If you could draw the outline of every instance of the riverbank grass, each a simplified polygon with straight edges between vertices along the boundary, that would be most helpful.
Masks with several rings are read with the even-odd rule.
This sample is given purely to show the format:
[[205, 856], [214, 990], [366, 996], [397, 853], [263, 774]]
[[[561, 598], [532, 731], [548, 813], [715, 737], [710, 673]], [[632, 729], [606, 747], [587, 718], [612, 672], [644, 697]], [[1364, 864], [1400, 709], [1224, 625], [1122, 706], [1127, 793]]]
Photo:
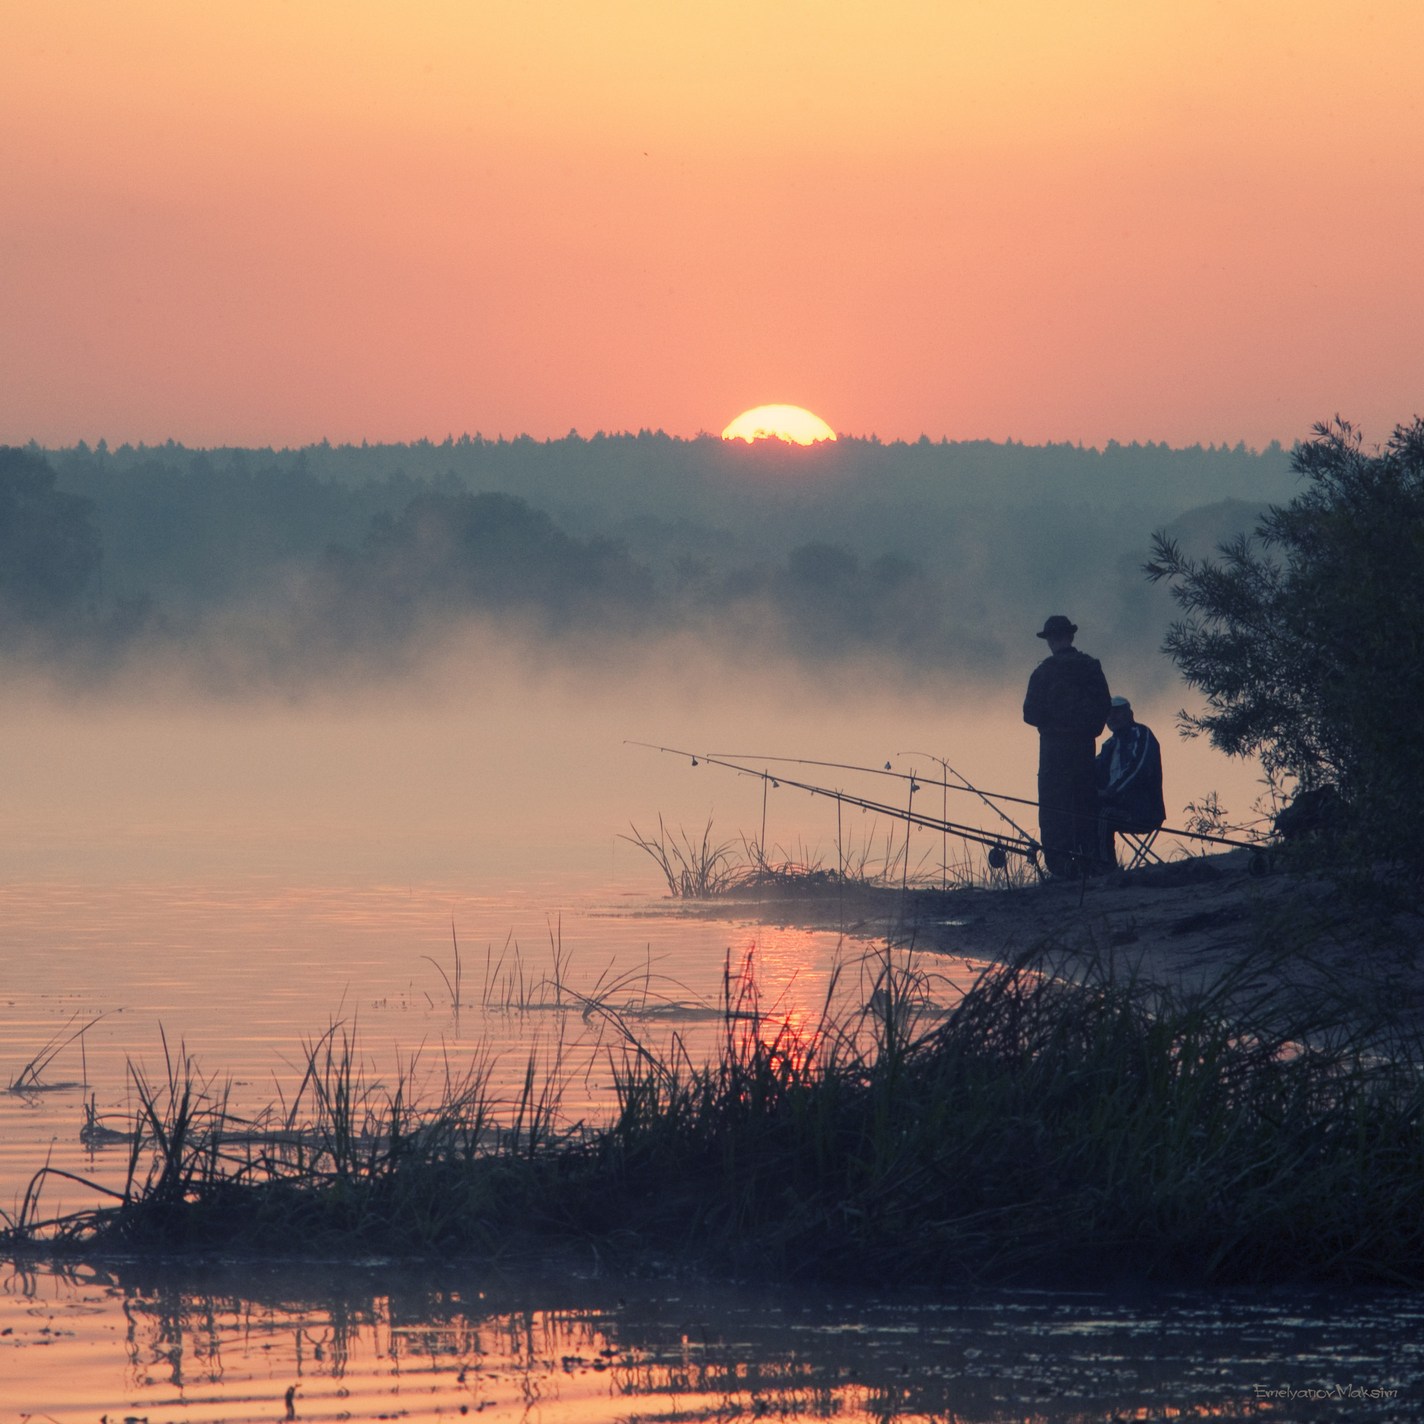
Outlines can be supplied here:
[[1359, 1016], [1355, 1005], [1318, 995], [1308, 1009], [1278, 991], [1290, 961], [1252, 957], [1203, 989], [1151, 984], [1116, 955], [1068, 957], [1048, 947], [988, 969], [943, 1018], [927, 1019], [914, 967], [887, 954], [859, 1012], [798, 1023], [762, 1007], [752, 975], [728, 966], [720, 1050], [697, 1063], [677, 1043], [657, 1055], [627, 1034], [612, 1053], [617, 1109], [596, 1129], [560, 1126], [557, 1064], [530, 1063], [518, 1102], [495, 1105], [478, 1062], [421, 1105], [406, 1074], [391, 1088], [363, 1081], [355, 1045], [337, 1026], [310, 1045], [301, 1091], [261, 1124], [231, 1122], [222, 1094], [180, 1053], [157, 1085], [136, 1079], [141, 1101], [126, 1186], [107, 1207], [50, 1220], [40, 1211], [44, 1172], [0, 1237], [11, 1253], [198, 1249], [303, 1254], [341, 1250], [496, 1257], [546, 1244], [575, 1249], [619, 1268], [691, 1268], [884, 1284], [1327, 1281], [1424, 1282], [1424, 1051], [1417, 1033]]

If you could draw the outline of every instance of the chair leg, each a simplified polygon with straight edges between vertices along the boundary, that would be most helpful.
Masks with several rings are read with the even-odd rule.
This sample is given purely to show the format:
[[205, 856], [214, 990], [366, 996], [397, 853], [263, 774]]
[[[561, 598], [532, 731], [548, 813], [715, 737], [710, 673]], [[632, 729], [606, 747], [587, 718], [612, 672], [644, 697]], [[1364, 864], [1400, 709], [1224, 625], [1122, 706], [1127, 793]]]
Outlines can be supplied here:
[[1154, 852], [1153, 845], [1159, 832], [1155, 829], [1149, 832], [1140, 834], [1118, 830], [1117, 834], [1123, 838], [1133, 850], [1126, 869], [1131, 870], [1150, 863], [1161, 864], [1161, 857]]

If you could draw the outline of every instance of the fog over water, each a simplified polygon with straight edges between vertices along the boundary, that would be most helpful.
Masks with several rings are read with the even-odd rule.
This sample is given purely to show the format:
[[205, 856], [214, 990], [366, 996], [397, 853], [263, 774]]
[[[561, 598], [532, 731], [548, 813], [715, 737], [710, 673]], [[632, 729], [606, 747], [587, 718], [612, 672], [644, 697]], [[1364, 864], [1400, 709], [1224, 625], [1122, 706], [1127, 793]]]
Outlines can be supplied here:
[[743, 832], [747, 787], [679, 776], [625, 741], [881, 765], [905, 748], [944, 757], [981, 787], [1031, 796], [1033, 744], [1018, 715], [1024, 680], [1044, 647], [1033, 635], [1049, 612], [1067, 612], [1081, 625], [1079, 640], [1168, 744], [1168, 816], [1216, 785], [1237, 816], [1248, 809], [1240, 770], [1176, 745], [1171, 722], [1184, 688], [1159, 646], [1174, 606], [1141, 572], [1157, 528], [1204, 554], [1293, 488], [1285, 452], [1233, 450], [843, 441], [806, 450], [644, 434], [638, 436], [212, 452], [163, 447], [0, 450], [1, 523], [15, 550], [0, 579], [0, 637], [12, 723], [28, 750], [13, 771], [17, 866], [76, 855], [63, 826], [82, 826], [94, 865], [155, 869], [170, 856], [212, 869], [276, 860], [348, 873], [420, 873], [470, 864], [568, 873], [598, 862], [628, 820], [662, 813]]
[[[1148, 530], [1160, 519], [1200, 548], [1248, 523], [1281, 463], [1196, 452], [1210, 488], [1170, 479], [1133, 498], [1122, 463], [1067, 451], [1057, 474], [1038, 451], [964, 452], [976, 499], [905, 473], [955, 452], [842, 450], [821, 487], [793, 467], [784, 486], [718, 468], [724, 451], [640, 442], [306, 453], [319, 478], [283, 452], [59, 452], [57, 486], [31, 485], [61, 580], [0, 583], [6, 793], [0, 806], [0, 1087], [0, 1206], [12, 1215], [40, 1163], [74, 1175], [46, 1180], [40, 1214], [79, 1210], [122, 1182], [129, 1151], [119, 1133], [134, 1122], [136, 1071], [156, 1083], [184, 1060], [242, 1116], [291, 1101], [309, 1048], [327, 1029], [351, 1036], [368, 1083], [437, 1088], [446, 1073], [481, 1064], [497, 1102], [514, 1099], [530, 1059], [561, 1082], [563, 1121], [597, 1120], [614, 1098], [608, 1056], [628, 1031], [656, 1052], [675, 1032], [692, 1053], [713, 1043], [724, 965], [750, 964], [774, 1012], [813, 1023], [834, 983], [863, 1003], [882, 939], [680, 913], [652, 860], [625, 838], [634, 830], [765, 841], [772, 861], [904, 867], [904, 823], [702, 762], [709, 752], [776, 773], [780, 756], [916, 773], [926, 784], [916, 809], [940, 812], [939, 758], [982, 789], [1032, 799], [1037, 740], [1019, 714], [1043, 616], [1064, 610], [1164, 744], [1169, 821], [1213, 791], [1242, 820], [1256, 795], [1255, 773], [1173, 733], [1183, 688], [1157, 647], [1171, 606], [1139, 576]], [[295, 1380], [299, 1413], [325, 1396], [388, 1404], [412, 1386], [401, 1340], [446, 1340], [422, 1363], [441, 1402], [523, 1417], [526, 1383], [584, 1402], [606, 1348], [635, 1357], [621, 1296], [500, 1359], [478, 1331], [506, 1329], [469, 1273], [434, 1290], [461, 1317], [454, 1327], [429, 1300], [397, 1310], [384, 1267], [374, 1296], [351, 1305], [323, 1283], [313, 1304], [284, 1267], [280, 1303], [259, 1308], [270, 1353], [251, 1344], [258, 1276], [234, 1280], [227, 1337], [227, 1306], [175, 1279], [16, 1278], [5, 1293], [16, 1405], [67, 1420], [210, 1397], [228, 1417], [277, 1417]], [[765, 1372], [770, 1386], [702, 1391], [691, 1418], [770, 1401], [790, 1418], [802, 1407], [774, 1381], [802, 1378], [806, 1337], [798, 1296], [790, 1343], [747, 1335], [743, 1320], [771, 1318], [733, 1293], [729, 1310], [690, 1307], [688, 1331], [711, 1340], [734, 1380]], [[1245, 1397], [1265, 1367], [1247, 1364], [1221, 1383], [1214, 1320], [1190, 1332], [1174, 1381], [1123, 1376], [1104, 1398]], [[925, 1332], [923, 1378], [943, 1359], [1023, 1354], [1028, 1329], [1083, 1328], [1074, 1308], [1026, 1323], [1016, 1304], [990, 1300], [964, 1340]], [[977, 869], [982, 850], [917, 829], [909, 869], [926, 880]], [[824, 1326], [839, 1361], [849, 1338], [869, 1340], [863, 1367], [900, 1348], [901, 1330], [874, 1337], [874, 1311], [857, 1302]], [[793, 778], [898, 804], [906, 783], [829, 767], [800, 767]], [[930, 1008], [951, 1002], [977, 971], [972, 959], [936, 961], [926, 982]], [[916, 1400], [885, 1404], [855, 1384], [834, 1386], [846, 1418], [890, 1417]], [[665, 1383], [656, 1370], [629, 1383], [633, 1399], [684, 1393], [685, 1333]], [[994, 829], [994, 812], [962, 792], [946, 801], [950, 818]], [[1079, 465], [1112, 473], [1118, 490], [1055, 484]], [[1096, 1339], [1053, 1372], [1097, 1381]], [[952, 1380], [946, 1397], [965, 1418], [996, 1415]], [[308, 1353], [350, 1315], [340, 1362]], [[1039, 1398], [1047, 1368], [1036, 1355], [1014, 1397]], [[664, 460], [712, 466], [670, 485]], [[625, 1417], [622, 1394], [586, 1417]]]
[[[832, 799], [630, 743], [757, 759], [782, 755], [939, 775], [934, 756], [993, 792], [1033, 796], [1036, 738], [1019, 718], [1020, 685], [904, 686], [872, 664], [825, 673], [789, 662], [742, 664], [679, 639], [602, 659], [519, 649], [492, 629], [469, 627], [404, 684], [343, 682], [297, 699], [193, 692], [170, 672], [135, 670], [97, 692], [12, 684], [0, 703], [13, 752], [0, 834], [4, 920], [0, 943], [9, 1003], [0, 1026], [6, 1081], [71, 1021], [102, 1018], [47, 1074], [71, 1090], [0, 1107], [9, 1185], [17, 1190], [40, 1155], [39, 1135], [48, 1128], [75, 1153], [84, 1078], [114, 1115], [126, 1110], [125, 1059], [153, 1061], [163, 1038], [185, 1044], [207, 1071], [237, 1073], [252, 1111], [273, 1100], [273, 1076], [333, 1021], [356, 1022], [378, 1057], [450, 1041], [472, 1047], [489, 1028], [522, 1070], [521, 1043], [547, 1023], [451, 1019], [448, 983], [456, 937], [465, 963], [466, 1005], [481, 999], [491, 963], [508, 952], [535, 978], [548, 972], [555, 943], [584, 989], [605, 970], [656, 974], [654, 993], [681, 1002], [716, 1003], [723, 960], [755, 950], [772, 996], [792, 992], [812, 1008], [836, 958], [866, 951], [826, 937], [646, 917], [667, 895], [657, 866], [625, 836], [666, 828], [731, 844], [764, 836], [772, 859], [835, 867], [840, 859], [903, 867], [903, 824], [835, 805]], [[1167, 734], [1169, 807], [1218, 789], [1230, 806], [1250, 795], [1247, 771]], [[928, 880], [982, 866], [979, 848], [914, 831], [910, 870]], [[899, 804], [904, 785], [813, 766], [789, 771], [794, 778]], [[975, 798], [951, 798], [950, 818], [992, 828], [999, 823]], [[931, 785], [918, 807], [938, 815], [943, 794]], [[1009, 812], [1033, 826], [1031, 808]]]
[[[1199, 550], [1240, 529], [1290, 481], [1283, 451], [842, 443], [813, 449], [743, 448], [643, 434], [636, 437], [209, 452], [164, 448], [0, 450], [0, 648], [8, 673], [0, 700], [10, 752], [0, 829], [5, 987], [0, 1042], [12, 1078], [91, 1017], [94, 1026], [56, 1055], [35, 1102], [0, 1104], [12, 1185], [48, 1134], [71, 1150], [86, 1091], [101, 1114], [125, 1110], [126, 1058], [178, 1040], [210, 1070], [237, 1074], [255, 1111], [307, 1037], [354, 1018], [386, 1067], [425, 1042], [527, 1044], [533, 1021], [477, 1023], [449, 981], [460, 946], [487, 1008], [506, 948], [529, 980], [575, 962], [586, 974], [641, 975], [678, 1004], [715, 1002], [723, 961], [755, 950], [769, 990], [810, 1007], [845, 946], [830, 938], [648, 918], [668, 886], [631, 834], [707, 837], [738, 855], [755, 840], [773, 861], [943, 879], [982, 872], [982, 848], [916, 830], [907, 849], [903, 822], [691, 759], [709, 754], [898, 807], [907, 784], [837, 767], [791, 767], [777, 757], [912, 772], [930, 784], [915, 809], [995, 830], [1002, 822], [973, 796], [934, 791], [941, 761], [982, 789], [1032, 800], [1037, 743], [1019, 715], [1026, 676], [1045, 648], [1034, 635], [1048, 612], [1063, 612], [1164, 742], [1169, 822], [1214, 791], [1237, 819], [1249, 819], [1255, 774], [1172, 735], [1181, 684], [1158, 648], [1172, 605], [1140, 569], [1158, 525]], [[1007, 812], [1033, 831], [1032, 807]]]
[[872, 662], [887, 683], [932, 686], [1020, 678], [1026, 639], [1049, 611], [1069, 611], [1089, 645], [1136, 695], [1169, 688], [1175, 677], [1158, 650], [1173, 605], [1141, 575], [1154, 530], [1164, 529], [1197, 553], [1250, 526], [1263, 505], [1293, 489], [1284, 451], [1047, 447], [850, 441], [808, 449], [731, 448], [717, 440], [678, 441], [646, 434], [537, 443], [470, 440], [389, 447], [314, 447], [300, 451], [187, 451], [179, 447], [0, 452], [12, 481], [53, 482], [29, 498], [28, 546], [46, 549], [51, 576], [8, 574], [0, 594], [0, 631], [12, 650], [81, 682], [103, 683], [157, 660], [185, 684], [240, 699], [265, 688], [292, 697], [350, 682], [411, 681], [470, 621], [490, 621], [546, 664], [648, 662], [647, 651], [684, 637], [679, 664], [719, 651], [738, 667], [795, 661], [842, 685]]
[[[343, 683], [295, 701], [260, 695], [238, 699], [184, 691], [138, 675], [120, 687], [71, 698], [38, 686], [9, 688], [2, 699], [12, 749], [5, 812], [7, 873], [11, 878], [82, 873], [97, 878], [251, 874], [398, 879], [473, 874], [492, 882], [635, 880], [648, 868], [618, 841], [631, 822], [701, 827], [710, 816], [725, 835], [760, 832], [760, 782], [632, 744], [644, 742], [707, 755], [803, 758], [934, 773], [937, 756], [982, 789], [1032, 798], [1036, 735], [1020, 721], [1021, 684], [950, 680], [937, 687], [898, 685], [872, 664], [822, 673], [792, 664], [742, 666], [684, 640], [600, 663], [539, 664], [472, 631], [443, 662], [404, 685]], [[1138, 717], [1157, 727], [1165, 748], [1169, 819], [1214, 789], [1234, 812], [1245, 813], [1257, 792], [1253, 768], [1176, 737], [1172, 725], [1178, 697], [1138, 698]], [[768, 840], [789, 849], [809, 837], [825, 846], [826, 804], [783, 787], [768, 825]], [[807, 767], [789, 774], [830, 788], [850, 788], [838, 771]], [[989, 813], [970, 798], [957, 798], [953, 820], [975, 820]], [[1040, 649], [1025, 639], [1025, 673]]]

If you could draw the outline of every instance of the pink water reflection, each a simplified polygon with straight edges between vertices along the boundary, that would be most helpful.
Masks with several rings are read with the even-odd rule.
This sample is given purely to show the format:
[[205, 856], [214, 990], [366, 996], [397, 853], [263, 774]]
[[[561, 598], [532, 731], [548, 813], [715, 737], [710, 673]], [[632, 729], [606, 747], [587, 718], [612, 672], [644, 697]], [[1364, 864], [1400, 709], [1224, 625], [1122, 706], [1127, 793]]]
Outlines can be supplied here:
[[354, 1419], [577, 1421], [781, 1419], [998, 1423], [1008, 1419], [1070, 1424], [1107, 1419], [1336, 1419], [1339, 1401], [1281, 1403], [1261, 1391], [1339, 1385], [1385, 1391], [1382, 1417], [1405, 1417], [1421, 1390], [1417, 1301], [1409, 1293], [1166, 1295], [1125, 1300], [1083, 1293], [973, 1291], [902, 1300], [800, 1289], [766, 1289], [687, 1281], [600, 1281], [590, 1261], [567, 1260], [513, 1273], [453, 1261], [427, 1273], [381, 1261], [325, 1266], [212, 1264], [183, 1270], [136, 1262], [67, 1272], [0, 1273], [0, 1400], [8, 1417], [85, 1424], [102, 1419], [252, 1421]]
[[[843, 1009], [863, 1002], [877, 970], [868, 945], [827, 932], [687, 917], [675, 903], [583, 894], [553, 908], [540, 889], [483, 897], [456, 883], [413, 885], [292, 885], [258, 877], [245, 883], [48, 883], [0, 887], [0, 951], [7, 969], [0, 1005], [0, 1076], [8, 1084], [27, 1063], [43, 1060], [34, 1091], [0, 1093], [0, 1209], [10, 1210], [43, 1162], [114, 1187], [121, 1184], [127, 1148], [103, 1136], [131, 1128], [136, 1104], [128, 1065], [138, 1064], [151, 1081], [164, 1078], [167, 1058], [191, 1058], [200, 1072], [229, 1093], [232, 1112], [249, 1118], [290, 1097], [305, 1067], [305, 1048], [335, 1022], [353, 1037], [369, 1081], [379, 1084], [414, 1074], [414, 1087], [487, 1063], [494, 1097], [515, 1100], [532, 1054], [542, 1074], [558, 1072], [566, 1121], [598, 1121], [615, 1101], [606, 1050], [630, 1033], [653, 1051], [711, 1055], [721, 1042], [725, 967], [752, 976], [767, 1024], [810, 1034], [826, 1010], [833, 985]], [[47, 1205], [55, 1213], [89, 1205], [79, 1185], [55, 1182]], [[81, 1142], [88, 1109], [104, 1131]]]

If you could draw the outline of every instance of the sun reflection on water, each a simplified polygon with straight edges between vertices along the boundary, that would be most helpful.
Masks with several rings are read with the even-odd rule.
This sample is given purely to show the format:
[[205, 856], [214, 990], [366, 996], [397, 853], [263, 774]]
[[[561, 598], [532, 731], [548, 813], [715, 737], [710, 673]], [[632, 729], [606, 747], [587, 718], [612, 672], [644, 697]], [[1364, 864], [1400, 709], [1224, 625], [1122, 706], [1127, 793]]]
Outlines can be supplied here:
[[[193, 1057], [204, 1078], [231, 1083], [231, 1111], [252, 1121], [290, 1095], [304, 1072], [304, 1047], [332, 1026], [351, 1037], [368, 1080], [430, 1086], [476, 1062], [488, 1068], [494, 1098], [516, 1101], [532, 1054], [540, 1072], [558, 1075], [561, 1113], [568, 1123], [603, 1121], [617, 1102], [606, 1049], [633, 1040], [653, 1054], [706, 1062], [725, 1044], [727, 1005], [738, 1007], [745, 1026], [754, 991], [758, 1035], [775, 1044], [782, 1069], [801, 1072], [828, 1049], [827, 1024], [859, 1028], [883, 965], [872, 943], [821, 930], [689, 918], [676, 904], [575, 899], [551, 913], [536, 895], [480, 898], [461, 885], [153, 884], [0, 886], [6, 940], [25, 947], [0, 1009], [5, 1081], [73, 1023], [93, 1023], [57, 1055], [28, 1094], [0, 1093], [0, 1207], [18, 1200], [43, 1161], [106, 1186], [121, 1186], [135, 1108], [129, 1064], [163, 1078], [164, 1043]], [[55, 1180], [53, 1211], [90, 1205], [78, 1182]], [[943, 1003], [953, 991], [948, 966], [930, 996]]]

